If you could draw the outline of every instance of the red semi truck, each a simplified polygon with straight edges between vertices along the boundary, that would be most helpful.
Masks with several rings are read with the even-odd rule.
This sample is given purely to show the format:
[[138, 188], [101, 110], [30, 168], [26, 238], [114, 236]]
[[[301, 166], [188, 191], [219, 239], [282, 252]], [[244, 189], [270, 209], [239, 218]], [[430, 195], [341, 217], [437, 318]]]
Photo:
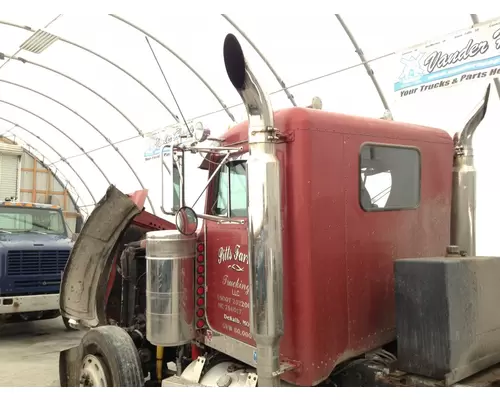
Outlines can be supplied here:
[[[498, 385], [500, 354], [500, 316], [495, 309], [500, 300], [500, 258], [475, 256], [475, 176], [471, 138], [486, 113], [489, 89], [462, 132], [454, 137], [439, 129], [302, 108], [273, 111], [270, 102], [249, 67], [236, 37], [227, 35], [224, 45], [224, 59], [228, 76], [247, 108], [249, 120], [232, 128], [219, 139], [217, 146], [170, 144], [169, 163], [160, 163], [169, 170], [175, 195], [173, 210], [161, 209], [176, 218], [177, 229], [148, 214], [150, 223], [137, 230], [137, 221], [144, 214], [142, 203], [110, 187], [82, 230], [66, 267], [61, 288], [61, 313], [75, 325], [90, 328], [78, 346], [60, 352], [61, 386], [405, 386]], [[197, 184], [183, 174], [186, 155], [195, 152], [206, 155], [201, 167], [209, 171], [204, 214], [197, 214], [185, 204], [184, 187]]]

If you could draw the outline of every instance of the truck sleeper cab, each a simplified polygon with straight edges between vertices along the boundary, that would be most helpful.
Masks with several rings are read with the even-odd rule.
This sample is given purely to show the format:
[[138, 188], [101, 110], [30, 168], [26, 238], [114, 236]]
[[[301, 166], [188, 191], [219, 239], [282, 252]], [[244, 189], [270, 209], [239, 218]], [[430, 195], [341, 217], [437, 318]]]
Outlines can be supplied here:
[[63, 215], [60, 207], [46, 204], [3, 202], [0, 206], [0, 317], [5, 321], [33, 320], [59, 317], [59, 293], [61, 278], [72, 247], [71, 241], [68, 237]]
[[[295, 108], [274, 113], [276, 126], [287, 139], [276, 148], [280, 162], [282, 230], [283, 234], [284, 334], [279, 346], [283, 360], [300, 360], [301, 373], [291, 372], [283, 375], [283, 379], [298, 385], [314, 385], [329, 375], [335, 365], [347, 359], [395, 340], [393, 261], [399, 258], [443, 255], [449, 239], [449, 229], [453, 144], [449, 135], [441, 130], [381, 120], [373, 120], [315, 110]], [[206, 200], [206, 214], [244, 220], [244, 224], [204, 221], [204, 237], [206, 253], [206, 326], [212, 338], [219, 333], [231, 337], [241, 345], [241, 360], [253, 364], [253, 342], [249, 328], [247, 198], [245, 152], [236, 155], [221, 168], [208, 189]], [[233, 128], [222, 138], [226, 147], [245, 142], [247, 126], [246, 122]], [[208, 164], [211, 174], [217, 167], [215, 155]]]

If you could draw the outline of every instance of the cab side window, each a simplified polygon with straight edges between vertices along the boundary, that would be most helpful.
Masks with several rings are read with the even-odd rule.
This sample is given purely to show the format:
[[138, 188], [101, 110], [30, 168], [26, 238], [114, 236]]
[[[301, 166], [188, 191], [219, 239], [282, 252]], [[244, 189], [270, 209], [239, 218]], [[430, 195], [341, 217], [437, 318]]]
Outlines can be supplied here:
[[222, 166], [216, 181], [216, 190], [214, 198], [214, 204], [212, 208], [212, 214], [220, 216], [237, 217], [248, 217], [247, 199], [246, 161], [241, 160], [228, 162]]
[[360, 158], [360, 172], [359, 199], [361, 208], [366, 211], [382, 211], [412, 209], [417, 208], [420, 202], [421, 170], [420, 152], [416, 148], [378, 144], [366, 144], [361, 147]]

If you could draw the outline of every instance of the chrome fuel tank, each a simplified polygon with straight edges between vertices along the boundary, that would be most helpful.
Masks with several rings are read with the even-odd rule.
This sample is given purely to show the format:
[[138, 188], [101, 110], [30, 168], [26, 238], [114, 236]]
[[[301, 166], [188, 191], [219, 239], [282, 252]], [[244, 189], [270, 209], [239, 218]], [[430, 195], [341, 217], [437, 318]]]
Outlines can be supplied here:
[[196, 240], [196, 236], [185, 236], [176, 230], [147, 232], [146, 241], [146, 256], [147, 264], [146, 277], [147, 281], [146, 288], [146, 332], [147, 338], [152, 344], [165, 347], [182, 345], [191, 341], [194, 337], [194, 263]]

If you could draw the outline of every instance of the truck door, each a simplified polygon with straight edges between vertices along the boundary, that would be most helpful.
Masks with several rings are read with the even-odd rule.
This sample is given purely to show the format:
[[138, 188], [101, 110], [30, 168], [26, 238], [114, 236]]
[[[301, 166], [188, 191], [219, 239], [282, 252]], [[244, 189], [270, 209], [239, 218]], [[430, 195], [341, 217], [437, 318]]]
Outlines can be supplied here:
[[350, 137], [344, 146], [345, 157], [350, 160], [357, 160], [357, 164], [351, 163], [345, 164], [344, 181], [346, 201], [346, 254], [350, 345], [354, 348], [366, 348], [376, 343], [383, 343], [393, 339], [395, 325], [393, 263], [396, 258], [422, 256], [422, 249], [433, 247], [432, 231], [428, 231], [430, 240], [423, 246], [422, 216], [420, 204], [421, 192], [421, 162], [420, 150], [414, 142], [405, 141], [404, 145], [392, 143], [387, 139], [381, 137], [377, 143], [368, 142], [361, 136]]
[[[207, 214], [215, 216], [229, 218], [223, 222], [206, 221], [206, 299], [207, 321], [210, 329], [248, 344], [255, 345], [250, 335], [249, 312], [249, 297], [250, 293], [248, 263], [248, 239], [247, 222], [248, 224], [246, 161], [241, 156], [236, 159], [231, 159], [223, 165], [216, 176], [207, 196]], [[215, 169], [214, 164], [211, 169]]]

